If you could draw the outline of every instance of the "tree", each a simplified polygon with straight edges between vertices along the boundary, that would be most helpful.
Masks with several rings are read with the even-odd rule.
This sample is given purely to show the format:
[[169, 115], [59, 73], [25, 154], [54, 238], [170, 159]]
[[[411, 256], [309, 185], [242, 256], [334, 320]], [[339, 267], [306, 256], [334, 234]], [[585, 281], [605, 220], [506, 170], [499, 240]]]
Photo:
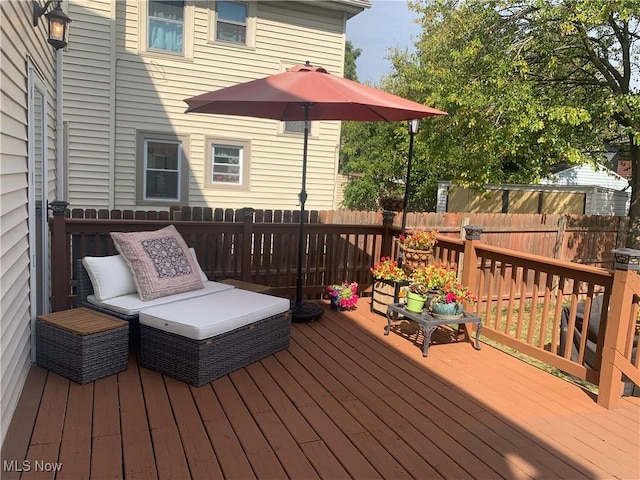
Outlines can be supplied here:
[[627, 245], [636, 248], [640, 248], [640, 103], [639, 86], [631, 84], [634, 74], [637, 83], [640, 64], [640, 0], [566, 0], [560, 3], [546, 0], [527, 5], [520, 5], [513, 2], [498, 2], [494, 5], [500, 12], [503, 21], [515, 30], [517, 42], [513, 46], [523, 67], [522, 72], [526, 79], [539, 86], [542, 91], [553, 89], [577, 94], [591, 118], [591, 122], [603, 134], [599, 140], [606, 141], [625, 136], [629, 141], [632, 164], [632, 194]]
[[354, 81], [358, 81], [357, 75], [356, 71], [357, 67], [356, 63], [358, 58], [361, 54], [362, 50], [354, 47], [351, 41], [347, 40], [345, 43], [344, 73], [344, 78], [346, 78]]
[[[417, 162], [415, 174], [428, 181], [450, 180], [456, 184], [481, 189], [485, 183], [534, 183], [548, 175], [556, 163], [580, 163], [586, 159], [603, 160], [604, 142], [625, 135], [630, 139], [634, 171], [638, 173], [638, 144], [640, 140], [638, 92], [632, 90], [631, 75], [638, 70], [638, 1], [544, 0], [525, 2], [495, 0], [413, 2], [412, 7], [421, 14], [422, 33], [412, 54], [396, 51], [392, 56], [394, 71], [382, 84], [386, 90], [447, 111], [449, 117], [424, 121], [415, 143], [429, 161]], [[640, 213], [640, 189], [639, 183], [634, 190], [631, 216], [636, 219]], [[362, 150], [350, 144], [344, 162], [346, 170], [358, 161], [349, 153]], [[361, 143], [369, 139], [355, 132], [350, 136]], [[634, 172], [633, 187], [639, 182]], [[639, 232], [640, 223], [631, 221]], [[396, 147], [391, 137], [388, 143]]]

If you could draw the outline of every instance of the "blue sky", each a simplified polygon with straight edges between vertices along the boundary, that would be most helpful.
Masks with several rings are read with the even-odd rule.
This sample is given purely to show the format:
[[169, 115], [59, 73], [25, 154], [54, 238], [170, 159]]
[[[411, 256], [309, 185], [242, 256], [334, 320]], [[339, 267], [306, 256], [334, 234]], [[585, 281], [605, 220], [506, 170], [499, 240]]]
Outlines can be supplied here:
[[420, 27], [413, 21], [417, 16], [415, 12], [409, 10], [406, 0], [372, 0], [372, 7], [348, 20], [346, 35], [356, 48], [360, 48], [362, 52], [357, 61], [358, 81], [376, 83], [381, 76], [389, 72], [392, 64], [384, 58], [389, 54], [389, 48], [396, 48], [413, 50], [413, 39], [419, 35]]

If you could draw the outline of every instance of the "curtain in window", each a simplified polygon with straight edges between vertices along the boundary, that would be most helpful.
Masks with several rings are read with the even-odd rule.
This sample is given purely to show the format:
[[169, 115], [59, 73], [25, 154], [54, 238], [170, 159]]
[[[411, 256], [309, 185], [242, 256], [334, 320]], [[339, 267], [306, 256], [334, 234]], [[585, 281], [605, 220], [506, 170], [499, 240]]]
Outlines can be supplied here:
[[155, 1], [151, 0], [149, 4], [148, 18], [149, 22], [148, 29], [148, 48], [168, 51], [174, 53], [183, 53], [184, 21], [184, 1]]
[[213, 160], [212, 165], [212, 183], [221, 182], [239, 184], [241, 183], [240, 174], [241, 176], [242, 149], [241, 147], [217, 145], [212, 145]]
[[241, 3], [226, 1], [219, 1], [217, 4], [217, 18], [218, 16], [216, 38], [219, 40], [228, 41], [236, 43], [246, 43], [246, 32], [247, 6], [245, 3]]

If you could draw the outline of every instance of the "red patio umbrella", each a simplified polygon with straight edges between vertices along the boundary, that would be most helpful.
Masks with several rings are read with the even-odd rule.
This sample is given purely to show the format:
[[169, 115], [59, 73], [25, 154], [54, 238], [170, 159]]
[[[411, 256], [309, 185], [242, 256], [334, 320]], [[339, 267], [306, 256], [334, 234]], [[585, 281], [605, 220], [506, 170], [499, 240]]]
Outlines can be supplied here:
[[400, 121], [447, 114], [444, 112], [356, 82], [332, 75], [324, 68], [307, 64], [295, 66], [285, 72], [192, 97], [185, 100], [188, 105], [186, 113], [200, 113], [244, 116], [273, 119], [283, 121], [305, 121], [302, 172], [302, 187], [299, 196], [301, 210], [299, 232], [298, 268], [296, 286], [296, 301], [292, 308], [293, 321], [311, 321], [322, 315], [322, 308], [314, 303], [302, 301], [302, 266], [304, 255], [304, 214], [305, 210], [308, 133], [308, 122], [314, 120], [373, 121]]

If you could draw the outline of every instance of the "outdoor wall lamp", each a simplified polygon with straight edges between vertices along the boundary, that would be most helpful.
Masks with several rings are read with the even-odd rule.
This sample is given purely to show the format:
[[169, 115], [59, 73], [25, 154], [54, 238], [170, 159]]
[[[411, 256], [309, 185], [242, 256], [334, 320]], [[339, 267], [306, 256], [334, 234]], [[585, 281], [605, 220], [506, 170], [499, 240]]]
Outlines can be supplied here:
[[[41, 8], [38, 0], [33, 2], [33, 26], [37, 28], [39, 19], [44, 14], [48, 21], [48, 42], [57, 50], [65, 47], [68, 43], [68, 33], [71, 20], [63, 11], [61, 7], [62, 0], [47, 0]], [[55, 3], [55, 7], [47, 13], [47, 9]]]

